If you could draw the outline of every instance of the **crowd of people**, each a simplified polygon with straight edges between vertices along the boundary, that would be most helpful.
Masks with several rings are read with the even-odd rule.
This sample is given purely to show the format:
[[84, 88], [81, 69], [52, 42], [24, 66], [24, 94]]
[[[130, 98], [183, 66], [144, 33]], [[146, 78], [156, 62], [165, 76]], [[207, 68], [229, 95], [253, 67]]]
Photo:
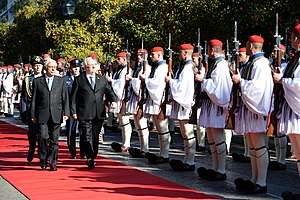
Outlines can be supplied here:
[[[20, 103], [22, 120], [29, 125], [28, 137], [29, 147], [27, 158], [29, 163], [33, 160], [37, 140], [40, 165], [44, 171], [49, 164], [51, 171], [57, 171], [58, 145], [61, 123], [66, 122], [70, 158], [76, 159], [76, 136], [80, 134], [80, 158], [87, 159], [86, 165], [92, 170], [96, 165], [95, 159], [98, 153], [98, 144], [102, 142], [103, 124], [107, 120], [106, 128], [112, 125], [111, 118], [115, 116], [122, 132], [122, 143], [114, 142], [110, 145], [115, 152], [128, 152], [132, 157], [147, 158], [148, 162], [154, 164], [169, 163], [171, 168], [176, 171], [195, 171], [195, 151], [205, 149], [205, 132], [209, 143], [212, 166], [208, 169], [200, 166], [197, 170], [199, 177], [212, 181], [226, 180], [226, 156], [229, 152], [230, 137], [233, 132], [244, 136], [245, 151], [244, 155], [233, 155], [234, 159], [243, 162], [251, 162], [251, 179], [245, 180], [237, 177], [235, 181], [236, 189], [249, 193], [267, 193], [267, 175], [268, 167], [277, 170], [286, 170], [285, 160], [288, 137], [291, 143], [297, 159], [298, 172], [300, 177], [300, 69], [299, 65], [300, 47], [300, 24], [292, 30], [291, 45], [297, 51], [288, 63], [284, 62], [285, 46], [276, 47], [275, 50], [280, 49], [283, 61], [279, 72], [275, 71], [263, 51], [264, 38], [254, 35], [250, 36], [245, 47], [239, 49], [237, 61], [241, 63], [239, 72], [232, 73], [229, 62], [225, 58], [222, 42], [217, 39], [209, 40], [207, 54], [210, 61], [206, 70], [202, 55], [194, 52], [194, 47], [188, 43], [179, 46], [179, 66], [175, 72], [170, 70], [170, 62], [164, 61], [164, 49], [158, 46], [153, 47], [150, 54], [143, 48], [137, 50], [137, 61], [133, 63], [128, 52], [117, 53], [117, 60], [112, 63], [108, 62], [101, 67], [97, 54], [91, 54], [86, 59], [72, 58], [67, 62], [62, 59], [53, 60], [49, 54], [33, 57], [31, 63], [21, 68], [17, 65], [2, 68], [1, 81], [1, 111], [7, 116], [13, 115], [14, 103]], [[274, 100], [274, 87], [277, 83], [281, 86], [280, 111], [276, 116], [278, 123], [275, 137], [276, 159], [269, 164], [269, 156], [266, 132], [270, 121], [268, 117], [272, 111]], [[169, 160], [170, 137], [174, 131], [174, 120], [178, 121], [184, 145], [184, 158], [180, 160]], [[232, 90], [233, 86], [238, 86], [238, 106], [234, 113], [235, 118], [233, 130], [225, 129], [232, 103]], [[160, 151], [158, 155], [149, 152], [149, 118], [156, 128]], [[198, 113], [196, 125], [189, 123], [191, 112], [198, 92], [201, 98], [201, 105], [197, 105]], [[133, 129], [130, 119], [131, 115], [139, 136], [140, 148], [133, 148], [130, 143]], [[201, 84], [200, 88], [195, 86]]]

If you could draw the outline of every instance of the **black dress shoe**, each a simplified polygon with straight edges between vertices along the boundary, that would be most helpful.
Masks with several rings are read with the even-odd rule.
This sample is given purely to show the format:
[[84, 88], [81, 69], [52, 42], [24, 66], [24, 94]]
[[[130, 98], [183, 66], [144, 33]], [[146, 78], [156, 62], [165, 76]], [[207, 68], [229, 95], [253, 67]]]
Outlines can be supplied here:
[[55, 166], [50, 166], [50, 171], [57, 171], [57, 167]]
[[114, 142], [111, 144], [111, 148], [116, 152], [122, 152], [122, 145], [116, 142]]
[[267, 192], [267, 186], [260, 186], [259, 184], [255, 184], [253, 192], [255, 194], [262, 194]]
[[91, 169], [95, 168], [96, 164], [94, 161], [95, 160], [89, 159], [88, 159], [87, 163], [86, 163], [89, 169]]
[[240, 178], [236, 178], [238, 179], [235, 179], [234, 183], [236, 187], [237, 190], [242, 191], [246, 193], [253, 193], [255, 185], [249, 180], [245, 180]]
[[129, 148], [128, 151], [130, 155], [134, 158], [141, 158], [145, 157], [145, 153], [139, 149], [137, 148]]
[[199, 177], [204, 179], [208, 179], [208, 175], [207, 171], [209, 171], [207, 169], [203, 167], [199, 167], [197, 170], [198, 175]]
[[85, 159], [86, 157], [86, 155], [80, 155], [81, 160], [82, 159]]
[[71, 154], [70, 159], [76, 159], [76, 155], [72, 155]]
[[33, 160], [34, 154], [29, 152], [27, 156], [27, 161], [30, 162]]
[[222, 181], [227, 179], [227, 178], [226, 174], [223, 174], [219, 172], [215, 172], [217, 173], [213, 173], [209, 179], [211, 181]]
[[47, 166], [46, 164], [42, 164], [41, 167], [42, 170], [46, 170]]

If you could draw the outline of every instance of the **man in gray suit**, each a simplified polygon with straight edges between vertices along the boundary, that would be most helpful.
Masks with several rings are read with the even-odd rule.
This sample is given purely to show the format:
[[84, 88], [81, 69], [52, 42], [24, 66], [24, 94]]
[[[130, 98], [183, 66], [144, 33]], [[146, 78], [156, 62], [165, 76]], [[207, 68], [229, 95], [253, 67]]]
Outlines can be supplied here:
[[95, 167], [95, 163], [94, 160], [98, 153], [98, 149], [99, 133], [101, 129], [105, 116], [104, 94], [108, 102], [112, 102], [110, 107], [115, 108], [116, 106], [116, 97], [110, 86], [104, 77], [96, 74], [97, 64], [90, 56], [85, 61], [85, 71], [75, 78], [73, 85], [70, 99], [71, 105], [71, 112], [73, 119], [79, 121], [79, 128], [83, 135], [84, 143], [84, 150], [86, 154], [87, 160], [87, 166], [91, 169]]
[[55, 76], [56, 72], [57, 64], [55, 60], [49, 59], [45, 65], [46, 69], [46, 73], [44, 75], [33, 80], [33, 90], [31, 106], [31, 119], [34, 123], [38, 123], [39, 128], [38, 139], [38, 149], [41, 167], [44, 171], [47, 166], [47, 158], [49, 155], [50, 167], [50, 171], [56, 171], [57, 169], [56, 165], [58, 156], [58, 142], [60, 130], [60, 125], [63, 120], [67, 120], [70, 113], [69, 108], [69, 100], [67, 88], [66, 83], [63, 77]]

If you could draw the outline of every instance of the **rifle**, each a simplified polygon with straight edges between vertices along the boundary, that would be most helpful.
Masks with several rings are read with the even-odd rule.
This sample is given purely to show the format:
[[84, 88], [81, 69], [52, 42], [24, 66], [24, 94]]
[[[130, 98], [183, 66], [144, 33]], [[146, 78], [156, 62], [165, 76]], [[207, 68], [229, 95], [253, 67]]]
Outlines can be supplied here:
[[[280, 100], [281, 100], [281, 96], [280, 92], [282, 87], [282, 85], [278, 83], [275, 83], [274, 86], [273, 91], [274, 105], [274, 109], [270, 114], [270, 110], [268, 116], [268, 126], [266, 134], [267, 136], [276, 135], [277, 133], [277, 125], [278, 121], [277, 116], [281, 111]], [[281, 61], [281, 54], [280, 45], [281, 37], [278, 33], [278, 13], [276, 13], [276, 29], [274, 37], [276, 38], [276, 46], [277, 44], [276, 56], [277, 56], [275, 65], [273, 70], [274, 70], [275, 73], [280, 73]], [[272, 99], [271, 101], [271, 106], [272, 104]]]
[[[200, 108], [202, 103], [201, 98], [201, 82], [197, 83], [194, 84], [196, 84], [195, 89], [195, 103], [192, 107], [192, 110], [191, 115], [189, 121], [190, 124], [194, 124], [197, 125], [197, 113], [199, 106]], [[199, 65], [198, 74], [202, 73], [201, 72], [202, 64], [202, 60], [201, 55], [202, 47], [200, 45], [200, 28], [198, 28], [198, 36], [197, 45], [199, 56]]]
[[[169, 100], [168, 98], [169, 90], [169, 86], [167, 83], [166, 85], [164, 99], [163, 103], [162, 101], [161, 109], [160, 113], [158, 115], [158, 119], [162, 120], [166, 119], [166, 106]], [[171, 33], [169, 33], [169, 42], [168, 53], [169, 51], [168, 56], [169, 60], [168, 61], [168, 71], [167, 75], [169, 76], [173, 74], [172, 69], [172, 52], [173, 52], [171, 48]]]
[[[145, 102], [146, 97], [145, 96], [145, 89], [146, 91], [145, 82], [143, 81], [141, 81], [140, 91], [141, 93], [140, 92], [141, 97], [138, 103], [137, 119], [138, 118], [139, 120], [143, 115], [143, 106]], [[146, 67], [147, 63], [144, 50], [143, 45], [143, 37], [142, 40], [142, 53], [143, 63], [142, 74], [145, 74], [146, 71]]]
[[[230, 96], [230, 100], [229, 109], [226, 115], [226, 122], [225, 129], [234, 129], [235, 127], [235, 113], [237, 113], [238, 112], [240, 96], [240, 89], [239, 84], [233, 84]], [[240, 44], [238, 40], [237, 39], [237, 23], [235, 20], [234, 33], [234, 41], [233, 41], [235, 45], [234, 53], [234, 57], [235, 61], [232, 65], [233, 65], [232, 70], [233, 68], [233, 74], [238, 74], [239, 66], [239, 60], [238, 56], [239, 52], [239, 46]]]
[[104, 72], [105, 76], [111, 76], [112, 70], [112, 62], [111, 58], [112, 59], [110, 55], [110, 44], [108, 44], [108, 53], [106, 62]]
[[[127, 66], [127, 70], [126, 74], [127, 76], [130, 72], [130, 54], [128, 50], [129, 46], [128, 40], [127, 39], [126, 46], [126, 54]], [[129, 100], [129, 81], [126, 80], [124, 89], [125, 91], [124, 102], [128, 102]]]
[[203, 42], [205, 43], [204, 48], [204, 56], [205, 68], [205, 72], [209, 71], [208, 70], [208, 58], [207, 49], [207, 45], [208, 45], [206, 40]]

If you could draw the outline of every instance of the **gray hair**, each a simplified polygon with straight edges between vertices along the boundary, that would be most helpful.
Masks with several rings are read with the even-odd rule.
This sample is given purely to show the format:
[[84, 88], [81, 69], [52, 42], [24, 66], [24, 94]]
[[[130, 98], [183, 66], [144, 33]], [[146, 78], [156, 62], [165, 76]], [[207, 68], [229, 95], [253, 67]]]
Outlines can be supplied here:
[[46, 68], [48, 67], [50, 63], [55, 63], [56, 67], [58, 65], [56, 61], [53, 59], [48, 59], [44, 65]]

